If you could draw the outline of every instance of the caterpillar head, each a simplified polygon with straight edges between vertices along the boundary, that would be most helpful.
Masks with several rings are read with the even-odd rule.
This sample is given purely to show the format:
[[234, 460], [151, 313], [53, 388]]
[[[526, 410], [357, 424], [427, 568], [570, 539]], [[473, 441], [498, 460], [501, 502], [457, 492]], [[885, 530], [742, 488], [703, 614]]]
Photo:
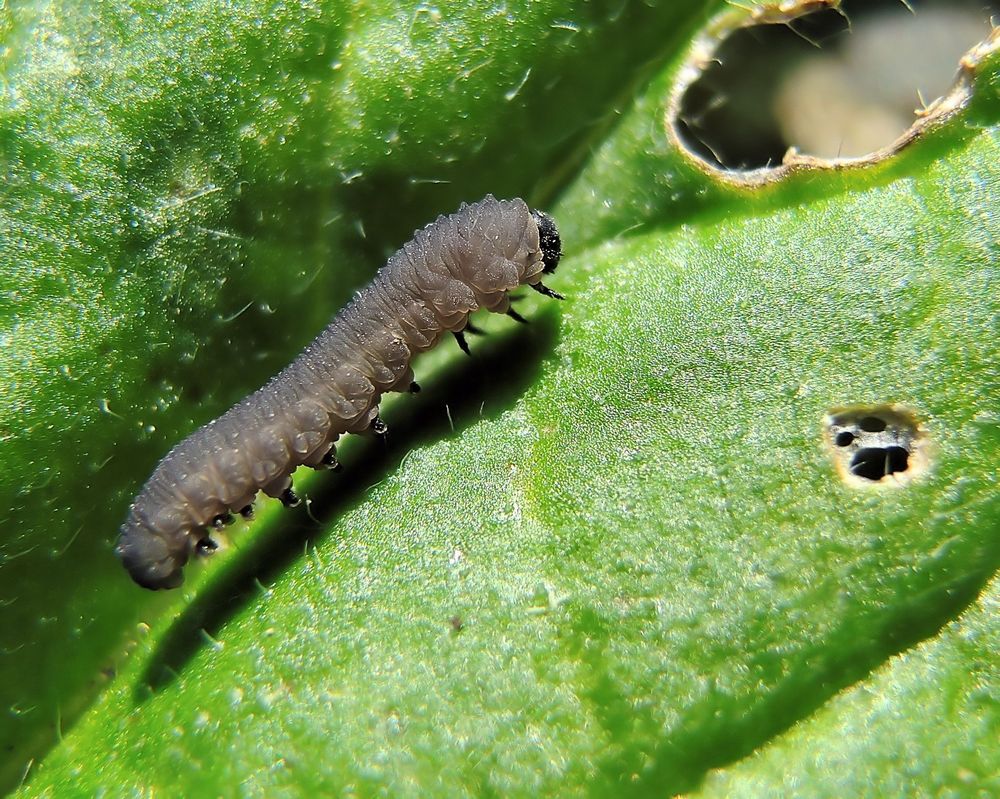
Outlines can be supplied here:
[[189, 535], [183, 532], [179, 541], [175, 541], [144, 525], [137, 518], [131, 517], [123, 526], [116, 549], [116, 553], [135, 582], [144, 588], [155, 589], [177, 588], [183, 581], [183, 567], [189, 559], [188, 545]]
[[540, 245], [543, 258], [543, 273], [550, 273], [554, 272], [562, 255], [561, 246], [561, 241], [556, 224], [552, 217], [542, 211], [532, 210], [531, 214], [538, 228]]

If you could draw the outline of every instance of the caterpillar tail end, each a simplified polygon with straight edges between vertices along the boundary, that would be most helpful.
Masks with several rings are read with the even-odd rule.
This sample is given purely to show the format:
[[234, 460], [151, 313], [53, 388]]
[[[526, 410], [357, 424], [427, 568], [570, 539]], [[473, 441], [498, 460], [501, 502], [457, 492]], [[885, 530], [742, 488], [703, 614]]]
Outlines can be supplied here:
[[123, 527], [115, 550], [117, 555], [132, 578], [139, 586], [153, 590], [169, 589], [179, 587], [183, 582], [183, 568], [188, 559], [186, 549], [180, 552], [161, 536], [152, 531], [126, 523]]

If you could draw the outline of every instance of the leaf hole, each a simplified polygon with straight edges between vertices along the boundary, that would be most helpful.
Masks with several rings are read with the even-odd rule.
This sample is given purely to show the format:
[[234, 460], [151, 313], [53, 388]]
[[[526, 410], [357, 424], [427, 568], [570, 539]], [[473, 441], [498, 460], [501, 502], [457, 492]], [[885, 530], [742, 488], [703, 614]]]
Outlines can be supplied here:
[[875, 433], [884, 431], [888, 425], [885, 420], [877, 416], [866, 416], [858, 421], [858, 425], [863, 431]]
[[913, 412], [896, 405], [852, 406], [832, 410], [826, 417], [826, 432], [831, 454], [842, 478], [850, 485], [857, 487], [870, 487], [878, 485], [904, 485], [927, 468], [927, 438]]
[[992, 35], [991, 16], [1000, 10], [999, 0], [793, 0], [723, 13], [696, 48], [693, 62], [681, 81], [671, 112], [671, 125], [680, 144], [711, 169], [739, 173], [773, 169], [784, 165], [874, 158], [882, 151], [901, 147], [921, 129], [921, 120], [940, 105], [935, 99], [958, 89], [954, 78], [964, 52]]
[[867, 480], [877, 481], [899, 472], [905, 472], [908, 467], [909, 451], [903, 447], [894, 445], [887, 447], [868, 447], [858, 450], [852, 458], [850, 468], [853, 474]]

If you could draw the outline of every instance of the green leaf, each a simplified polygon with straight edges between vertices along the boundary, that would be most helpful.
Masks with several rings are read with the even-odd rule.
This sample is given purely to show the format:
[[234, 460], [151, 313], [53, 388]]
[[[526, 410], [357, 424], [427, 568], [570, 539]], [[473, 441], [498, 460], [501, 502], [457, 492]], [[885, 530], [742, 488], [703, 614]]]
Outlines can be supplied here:
[[[545, 165], [585, 141], [594, 125], [613, 115], [609, 104], [698, 8], [623, 9], [619, 3], [519, 3], [482, 12], [471, 6], [320, 3], [77, 3], [68, 1], [0, 6], [4, 95], [0, 119], [0, 160], [4, 176], [0, 217], [0, 319], [0, 495], [0, 751], [0, 785], [12, 784], [119, 668], [139, 620], [151, 621], [171, 600], [142, 595], [124, 578], [111, 547], [130, 500], [160, 456], [178, 439], [266, 380], [316, 333], [394, 247], [431, 216], [486, 193], [527, 194], [547, 177]], [[634, 50], [612, 46], [628, 37]]]
[[[706, 793], [783, 791], [796, 773], [832, 796], [882, 785], [887, 794], [988, 789], [998, 755], [988, 593], [951, 627], [996, 571], [1000, 442], [997, 273], [1000, 73], [992, 50], [975, 66], [970, 103], [884, 162], [837, 171], [802, 170], [762, 188], [733, 187], [695, 167], [667, 135], [663, 116], [687, 41], [717, 4], [511, 3], [501, 6], [361, 5], [74, 4], [64, 1], [6, 12], [1, 132], [3, 172], [1, 325], [0, 487], [9, 509], [0, 546], [0, 706], [9, 785], [29, 771], [25, 795], [162, 793], [181, 795], [377, 793], [666, 795], [704, 788]], [[553, 280], [567, 302], [525, 301], [526, 329], [493, 319], [471, 362], [444, 346], [416, 364], [425, 392], [386, 403], [390, 443], [357, 442], [346, 450], [344, 475], [297, 476], [312, 498], [308, 509], [283, 513], [271, 506], [178, 593], [151, 595], [131, 586], [110, 551], [128, 502], [164, 450], [285, 364], [413, 226], [487, 192], [523, 196], [554, 211], [568, 255]], [[898, 486], [857, 487], [839, 477], [825, 429], [828, 413], [849, 405], [904, 407], [927, 437], [928, 469]], [[903, 729], [911, 770], [885, 746], [863, 746], [864, 718]], [[926, 722], [927, 674], [939, 675], [941, 725]], [[874, 692], [888, 708], [872, 717], [863, 692]], [[55, 736], [62, 738], [40, 766], [32, 765]], [[98, 700], [70, 730], [68, 726], [99, 689]]]
[[969, 610], [934, 637], [885, 664], [868, 679], [850, 689], [770, 746], [729, 770], [710, 776], [702, 794], [709, 797], [753, 797], [794, 794], [797, 785], [809, 784], [811, 796], [942, 796], [989, 795], [1000, 792], [1000, 776], [996, 770], [997, 741], [1000, 737], [1000, 715], [995, 697], [998, 680], [996, 651], [1000, 650], [1000, 636], [996, 622], [1000, 604], [1000, 583], [994, 578]]

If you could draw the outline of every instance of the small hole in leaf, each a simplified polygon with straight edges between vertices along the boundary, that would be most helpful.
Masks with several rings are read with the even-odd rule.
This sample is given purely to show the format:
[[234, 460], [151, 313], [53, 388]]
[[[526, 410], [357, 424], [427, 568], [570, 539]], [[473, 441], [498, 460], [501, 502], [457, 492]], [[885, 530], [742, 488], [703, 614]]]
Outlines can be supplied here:
[[837, 433], [835, 440], [836, 446], [841, 447], [845, 447], [851, 444], [855, 438], [854, 434], [847, 430]]
[[887, 447], [871, 447], [858, 450], [852, 458], [850, 469], [857, 476], [868, 480], [877, 481], [896, 473], [906, 471], [909, 459], [909, 452], [904, 448], [897, 445]]
[[[683, 88], [672, 123], [683, 146], [713, 167], [731, 172], [780, 166], [790, 151], [822, 159], [861, 158], [891, 145], [916, 122], [915, 114], [949, 91], [963, 54], [991, 34], [991, 16], [1000, 10], [1000, 0], [844, 0], [840, 3], [760, 3], [715, 45], [713, 52], [698, 55], [698, 77]], [[811, 13], [796, 12], [795, 7], [811, 6]]]
[[867, 416], [862, 418], [858, 421], [858, 425], [863, 431], [875, 433], [884, 431], [886, 429], [887, 425], [886, 421], [879, 417], [875, 416]]
[[887, 404], [875, 406], [853, 406], [833, 410], [826, 416], [827, 438], [830, 453], [844, 481], [855, 487], [882, 485], [898, 487], [903, 485], [925, 470], [928, 464], [927, 436], [911, 411], [900, 406]]

